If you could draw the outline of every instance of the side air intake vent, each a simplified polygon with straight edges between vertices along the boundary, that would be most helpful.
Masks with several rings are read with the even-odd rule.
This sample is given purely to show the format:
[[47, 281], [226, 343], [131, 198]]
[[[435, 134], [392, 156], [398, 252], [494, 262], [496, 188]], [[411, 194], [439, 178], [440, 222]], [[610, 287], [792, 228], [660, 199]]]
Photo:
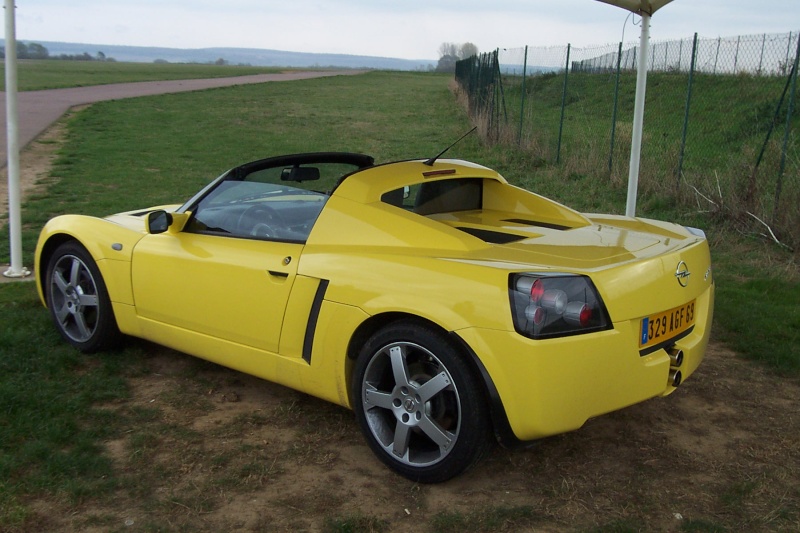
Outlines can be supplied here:
[[481, 229], [465, 227], [458, 227], [457, 229], [461, 230], [488, 243], [495, 244], [506, 244], [526, 239], [529, 237], [520, 235]]
[[524, 219], [505, 219], [504, 222], [509, 222], [517, 224], [540, 227], [556, 230], [562, 230], [560, 231], [571, 229], [569, 226], [530, 220]]

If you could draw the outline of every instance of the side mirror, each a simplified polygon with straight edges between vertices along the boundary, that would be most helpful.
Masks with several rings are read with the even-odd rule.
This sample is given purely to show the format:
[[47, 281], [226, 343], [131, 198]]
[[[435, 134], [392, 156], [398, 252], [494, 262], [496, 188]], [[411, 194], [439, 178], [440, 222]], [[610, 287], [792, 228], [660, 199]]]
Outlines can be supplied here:
[[156, 210], [147, 214], [146, 223], [146, 227], [149, 234], [158, 234], [166, 232], [169, 228], [173, 221], [173, 218], [171, 214], [163, 210]]

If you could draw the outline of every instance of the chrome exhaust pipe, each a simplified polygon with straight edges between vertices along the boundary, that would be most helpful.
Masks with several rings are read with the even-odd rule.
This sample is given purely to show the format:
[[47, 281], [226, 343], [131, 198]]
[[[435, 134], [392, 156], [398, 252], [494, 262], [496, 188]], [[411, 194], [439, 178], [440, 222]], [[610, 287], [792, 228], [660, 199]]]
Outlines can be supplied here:
[[670, 367], [679, 367], [683, 364], [684, 354], [682, 350], [673, 346], [667, 350], [670, 358]]
[[680, 370], [674, 369], [670, 369], [668, 383], [674, 387], [678, 387], [682, 381], [682, 374]]

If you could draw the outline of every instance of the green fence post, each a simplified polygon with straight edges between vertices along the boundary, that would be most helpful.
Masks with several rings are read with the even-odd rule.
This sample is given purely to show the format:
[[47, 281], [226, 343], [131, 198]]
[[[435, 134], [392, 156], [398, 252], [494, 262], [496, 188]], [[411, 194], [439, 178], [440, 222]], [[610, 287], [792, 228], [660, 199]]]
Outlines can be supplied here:
[[487, 56], [486, 72], [485, 76], [487, 80], [486, 92], [489, 105], [487, 111], [489, 118], [489, 123], [487, 129], [487, 136], [492, 143], [496, 140], [492, 138], [496, 124], [497, 102], [497, 89], [495, 79], [496, 69], [495, 65], [497, 58], [496, 50]]
[[528, 46], [526, 45], [525, 47], [523, 69], [521, 87], [521, 104], [519, 125], [518, 140], [518, 146], [521, 146], [522, 133], [523, 129], [524, 111], [525, 106], [526, 90], [526, 70], [527, 64]]
[[624, 43], [620, 42], [618, 48], [614, 97], [612, 116], [610, 147], [608, 162], [608, 170], [611, 174], [613, 165], [613, 156], [615, 141], [616, 120], [618, 108], [619, 82], [620, 84], [622, 50], [623, 44]]
[[499, 57], [499, 48], [496, 63], [498, 83], [499, 85], [499, 91], [501, 99], [502, 111], [503, 116], [504, 124], [508, 125], [508, 115], [506, 102], [505, 97], [505, 93], [502, 78], [502, 73], [500, 68]]
[[778, 177], [776, 186], [775, 199], [773, 211], [773, 223], [777, 215], [786, 163], [786, 157], [792, 117], [794, 108], [794, 101], [796, 94], [796, 89], [798, 72], [798, 64], [800, 61], [800, 37], [799, 35], [797, 49], [794, 60], [790, 94], [788, 103], [787, 116]]
[[493, 88], [493, 118], [495, 129], [495, 143], [499, 138], [499, 118], [500, 114], [499, 105], [499, 94], [498, 79], [496, 78], [499, 74], [498, 62], [499, 48], [494, 51], [492, 68], [493, 70], [493, 78], [494, 82], [492, 86]]
[[495, 140], [500, 141], [500, 128], [501, 108], [501, 104], [502, 82], [499, 64], [499, 48], [497, 48], [494, 53], [494, 59], [493, 70], [494, 68], [493, 79], [496, 80], [494, 84], [494, 108], [496, 113], [495, 118], [496, 135]]
[[696, 56], [698, 40], [698, 34], [695, 32], [693, 41], [692, 54], [688, 82], [687, 95], [685, 108], [685, 112], [680, 151], [676, 180], [676, 189], [679, 187], [684, 159], [689, 120], [689, 114], [692, 95], [693, 83], [693, 78], [696, 65]]
[[556, 163], [560, 163], [560, 156], [564, 121], [568, 82], [568, 76], [570, 64], [570, 60], [571, 44], [567, 44], [566, 64], [562, 94], [561, 114], [559, 128]]

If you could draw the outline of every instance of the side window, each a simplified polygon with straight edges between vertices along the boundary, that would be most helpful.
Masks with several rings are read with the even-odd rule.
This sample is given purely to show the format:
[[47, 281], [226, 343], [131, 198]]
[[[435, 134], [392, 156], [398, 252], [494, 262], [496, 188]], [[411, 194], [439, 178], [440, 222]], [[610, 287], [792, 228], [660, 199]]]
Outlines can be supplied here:
[[472, 178], [459, 178], [455, 179], [425, 182], [408, 186], [384, 193], [380, 199], [384, 202], [423, 215], [460, 211], [477, 210], [482, 208], [482, 200], [483, 180]]
[[408, 210], [413, 210], [414, 206], [414, 202], [419, 189], [420, 184], [416, 184], [411, 186], [407, 186], [384, 193], [381, 197], [381, 201], [388, 204]]
[[271, 183], [259, 180], [267, 177], [264, 170], [248, 175], [245, 181], [225, 181], [195, 206], [193, 216], [184, 231], [234, 237], [295, 242], [305, 242], [321, 210], [328, 198], [326, 194], [295, 186], [304, 182]]

